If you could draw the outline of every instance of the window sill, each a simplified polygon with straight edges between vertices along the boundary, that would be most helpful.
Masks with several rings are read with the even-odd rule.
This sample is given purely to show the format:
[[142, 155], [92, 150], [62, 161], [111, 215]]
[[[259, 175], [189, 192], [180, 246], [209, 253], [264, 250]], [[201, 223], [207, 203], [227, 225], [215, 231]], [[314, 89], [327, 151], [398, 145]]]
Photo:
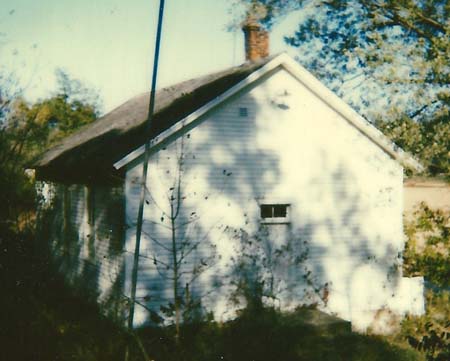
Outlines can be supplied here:
[[289, 219], [282, 217], [275, 217], [273, 218], [264, 218], [260, 220], [260, 223], [263, 224], [289, 224], [291, 223]]

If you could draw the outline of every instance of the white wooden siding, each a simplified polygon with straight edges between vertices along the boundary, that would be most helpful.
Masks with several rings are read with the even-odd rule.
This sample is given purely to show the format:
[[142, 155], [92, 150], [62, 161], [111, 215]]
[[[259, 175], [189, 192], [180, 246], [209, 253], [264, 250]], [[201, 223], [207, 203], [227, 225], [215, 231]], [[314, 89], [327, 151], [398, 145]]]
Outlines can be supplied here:
[[83, 185], [46, 185], [48, 197], [40, 210], [40, 235], [49, 244], [54, 263], [58, 268], [61, 274], [69, 284], [77, 288], [87, 299], [100, 304], [102, 311], [118, 321], [123, 323], [124, 312], [123, 277], [124, 268], [123, 257], [124, 227], [124, 204], [122, 187], [87, 187]]
[[[206, 232], [221, 258], [190, 289], [219, 320], [231, 317], [237, 307], [229, 300], [233, 287], [229, 282], [232, 259], [237, 257], [238, 241], [231, 230], [243, 229], [251, 235], [259, 228], [259, 203], [291, 204], [290, 232], [299, 247], [309, 247], [308, 264], [318, 282], [330, 284], [330, 294], [327, 309], [365, 328], [371, 320], [367, 315], [397, 302], [396, 293], [401, 283], [401, 253], [404, 245], [402, 218], [402, 167], [380, 148], [284, 70], [279, 70], [268, 75], [196, 121], [196, 126], [183, 136], [152, 155], [149, 165], [148, 195], [147, 200], [138, 282], [138, 300], [157, 312], [160, 306], [172, 302], [171, 283], [156, 270], [153, 258], [156, 253], [158, 260], [169, 260], [149, 237], [168, 245], [170, 233], [163, 212], [168, 210], [167, 194], [177, 176], [175, 162], [184, 142], [185, 171], [182, 178], [184, 193], [182, 220], [188, 220], [192, 211], [200, 216], [194, 231], [200, 239]], [[127, 223], [126, 250], [134, 252], [135, 224], [140, 191], [138, 181], [141, 174], [141, 164], [137, 160], [127, 169], [125, 190]], [[298, 283], [281, 295], [281, 308], [288, 309], [302, 303], [302, 288], [295, 268], [283, 271], [283, 276]], [[143, 307], [137, 307], [135, 319], [136, 325], [148, 322], [148, 313]], [[207, 241], [196, 251], [198, 257], [208, 253], [210, 248]], [[408, 311], [409, 305], [404, 303], [397, 307], [398, 312]], [[248, 117], [241, 117], [238, 110], [247, 107]], [[129, 257], [126, 280], [130, 279], [131, 261]], [[186, 227], [180, 227], [180, 233], [186, 232]]]

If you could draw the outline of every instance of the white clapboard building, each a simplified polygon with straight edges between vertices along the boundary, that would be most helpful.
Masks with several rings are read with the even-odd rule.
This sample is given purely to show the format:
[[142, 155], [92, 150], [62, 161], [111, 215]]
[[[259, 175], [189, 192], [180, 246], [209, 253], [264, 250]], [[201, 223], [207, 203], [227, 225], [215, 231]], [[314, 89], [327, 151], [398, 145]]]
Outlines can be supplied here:
[[243, 65], [157, 90], [155, 115], [150, 131], [146, 127], [149, 93], [137, 96], [66, 139], [43, 155], [34, 167], [47, 197], [42, 207], [41, 233], [49, 242], [56, 263], [68, 282], [96, 301], [113, 317], [126, 317], [135, 259], [136, 223], [140, 192], [145, 141], [151, 142], [143, 231], [138, 260], [136, 304], [134, 315], [134, 326], [144, 325], [160, 318], [171, 321], [167, 316], [174, 301], [174, 286], [181, 303], [211, 313], [217, 321], [232, 318], [239, 308], [245, 307], [245, 290], [254, 288], [265, 302], [287, 310], [312, 301], [325, 311], [351, 321], [355, 328], [366, 329], [384, 309], [401, 316], [406, 313], [419, 314], [424, 311], [422, 278], [406, 278], [402, 276], [403, 226], [403, 176], [405, 168], [420, 169], [420, 165], [396, 146], [300, 65], [285, 54], [268, 56], [268, 35], [254, 23], [245, 29], [247, 61]]

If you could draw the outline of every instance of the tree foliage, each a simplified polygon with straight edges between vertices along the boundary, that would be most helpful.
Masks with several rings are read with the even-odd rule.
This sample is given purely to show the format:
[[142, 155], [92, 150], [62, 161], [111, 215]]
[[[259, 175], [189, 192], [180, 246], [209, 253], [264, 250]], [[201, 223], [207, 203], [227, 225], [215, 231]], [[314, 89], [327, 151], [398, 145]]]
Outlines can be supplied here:
[[419, 350], [424, 352], [428, 361], [447, 361], [450, 357], [450, 308], [448, 307], [450, 300], [450, 291], [433, 292], [429, 290], [426, 294], [427, 313], [423, 316], [409, 316], [402, 322], [402, 334], [408, 341], [410, 345]]
[[0, 106], [0, 161], [2, 165], [0, 172], [0, 201], [3, 206], [0, 212], [3, 227], [22, 228], [32, 221], [35, 205], [34, 177], [25, 174], [25, 170], [40, 153], [74, 131], [96, 119], [98, 115], [98, 101], [93, 92], [83, 87], [80, 82], [71, 78], [65, 72], [57, 71], [58, 88], [55, 94], [50, 97], [31, 104], [14, 92], [10, 91], [11, 81], [2, 84], [2, 96]]
[[[46, 99], [31, 103], [24, 99], [18, 81], [12, 76], [4, 73], [0, 74], [0, 245], [0, 279], [5, 295], [0, 306], [3, 311], [2, 324], [5, 331], [0, 337], [8, 347], [2, 352], [7, 359], [22, 358], [49, 359], [58, 357], [60, 347], [66, 355], [75, 354], [93, 359], [96, 351], [89, 347], [87, 343], [72, 350], [64, 346], [64, 338], [78, 338], [74, 344], [82, 343], [81, 338], [97, 326], [105, 330], [111, 327], [108, 322], [101, 327], [103, 321], [84, 326], [73, 320], [60, 318], [71, 313], [66, 311], [72, 306], [72, 318], [76, 307], [81, 313], [93, 315], [95, 311], [79, 302], [75, 305], [73, 297], [60, 281], [54, 281], [55, 274], [53, 270], [49, 270], [45, 245], [35, 242], [34, 231], [37, 196], [33, 175], [25, 171], [37, 155], [80, 127], [96, 119], [98, 112], [97, 99], [78, 82], [63, 72], [58, 72], [58, 90]], [[112, 354], [123, 348], [116, 337], [116, 345]], [[52, 300], [51, 295], [57, 294], [59, 298]], [[22, 347], [26, 343], [32, 347]]]
[[405, 260], [404, 267], [405, 274], [412, 276], [424, 275], [428, 290], [426, 294], [426, 313], [422, 316], [408, 316], [402, 324], [402, 334], [414, 348], [424, 351], [428, 361], [439, 361], [448, 360], [450, 356], [450, 309], [449, 305], [450, 297], [450, 263], [448, 262], [450, 246], [450, 211], [434, 210], [423, 204], [416, 211], [412, 220], [407, 222], [406, 229], [408, 240], [404, 256]]
[[450, 6], [447, 0], [316, 0], [242, 0], [238, 3], [258, 5], [266, 11], [259, 10], [261, 21], [269, 27], [292, 10], [301, 10], [302, 15], [296, 33], [286, 37], [287, 43], [299, 49], [298, 60], [318, 77], [361, 111], [371, 103], [383, 106], [383, 114], [387, 107], [399, 107], [414, 118], [424, 114], [448, 114], [450, 95], [448, 85], [450, 78], [450, 69], [448, 62], [450, 55], [450, 27], [448, 20], [450, 13]]
[[450, 247], [450, 212], [443, 210], [434, 210], [430, 208], [425, 204], [421, 204], [414, 214], [413, 220], [407, 222], [405, 229], [408, 240], [404, 255], [405, 261], [404, 269], [407, 274], [412, 275], [423, 275], [425, 279], [433, 283], [437, 288], [448, 289], [450, 286], [450, 263], [448, 263]]
[[425, 168], [425, 174], [433, 176], [441, 175], [447, 178], [450, 176], [450, 123], [446, 117], [436, 117], [426, 121], [418, 122], [405, 115], [399, 115], [391, 121], [384, 121], [379, 118], [376, 122], [377, 127], [396, 144], [417, 157]]

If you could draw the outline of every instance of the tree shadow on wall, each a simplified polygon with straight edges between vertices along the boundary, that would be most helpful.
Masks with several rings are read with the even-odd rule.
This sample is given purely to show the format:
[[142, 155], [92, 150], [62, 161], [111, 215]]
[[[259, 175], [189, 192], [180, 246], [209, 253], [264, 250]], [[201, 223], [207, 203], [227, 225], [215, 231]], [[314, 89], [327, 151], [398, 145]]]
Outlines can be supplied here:
[[122, 251], [124, 239], [124, 209], [123, 194], [115, 189], [100, 186], [68, 185], [54, 185], [49, 203], [42, 204], [39, 213], [39, 242], [43, 247], [47, 247], [52, 266], [63, 278], [67, 285], [75, 289], [78, 295], [93, 304], [98, 303], [102, 312], [118, 322], [123, 324], [124, 310], [123, 279], [124, 268]]
[[[221, 236], [208, 239], [217, 245], [217, 253], [223, 258], [216, 260], [209, 278], [198, 278], [190, 288], [192, 297], [209, 301], [208, 306], [213, 309], [219, 305], [217, 299], [230, 298], [244, 278], [253, 283], [251, 292], [276, 300], [281, 293], [293, 307], [295, 302], [302, 304], [305, 297], [305, 285], [317, 290], [316, 294], [335, 297], [334, 310], [350, 318], [354, 312], [352, 302], [360, 286], [355, 280], [355, 270], [363, 270], [366, 266], [385, 279], [372, 280], [382, 287], [395, 289], [398, 279], [399, 251], [393, 245], [397, 240], [389, 240], [377, 227], [367, 227], [367, 219], [374, 215], [368, 212], [374, 205], [354, 180], [358, 178], [358, 173], [346, 159], [336, 158], [335, 154], [341, 154], [325, 143], [318, 144], [314, 152], [320, 156], [313, 161], [321, 164], [309, 164], [306, 168], [310, 173], [306, 182], [297, 184], [296, 172], [306, 173], [301, 165], [294, 162], [295, 157], [282, 146], [283, 139], [276, 139], [274, 129], [287, 126], [291, 103], [289, 93], [285, 92], [274, 97], [271, 89], [263, 89], [267, 93], [257, 99], [250, 95], [238, 96], [182, 130], [179, 134], [194, 141], [185, 162], [187, 183], [192, 183], [192, 192], [183, 196], [195, 195], [198, 200], [186, 206], [185, 221], [194, 212], [200, 214], [199, 208], [206, 209], [197, 225], [199, 234], [208, 234], [210, 222], [202, 222], [215, 218], [222, 227]], [[290, 182], [290, 195], [283, 193], [284, 198], [292, 196], [292, 207], [297, 215], [284, 226], [287, 237], [284, 244], [272, 245], [273, 236], [261, 239], [259, 206], [280, 195], [280, 187], [287, 178]], [[149, 309], [158, 309], [158, 303], [167, 301], [172, 302], [157, 272], [153, 270], [147, 274], [143, 272], [138, 284], [138, 289], [146, 289], [155, 303], [147, 302]], [[242, 105], [248, 109], [247, 117], [238, 117], [238, 110]], [[204, 254], [193, 252], [193, 263], [200, 262]], [[271, 116], [262, 113], [260, 109], [267, 108], [263, 101], [269, 103]], [[146, 221], [161, 224], [159, 216]], [[159, 154], [162, 165], [166, 150], [162, 149]], [[248, 247], [250, 239], [259, 240], [251, 243], [257, 250]], [[224, 174], [229, 176], [226, 184], [222, 181]], [[153, 257], [154, 251], [150, 249], [148, 256]], [[230, 301], [226, 307], [234, 307]], [[263, 264], [274, 261], [275, 265]], [[308, 276], [315, 281], [307, 281]]]

